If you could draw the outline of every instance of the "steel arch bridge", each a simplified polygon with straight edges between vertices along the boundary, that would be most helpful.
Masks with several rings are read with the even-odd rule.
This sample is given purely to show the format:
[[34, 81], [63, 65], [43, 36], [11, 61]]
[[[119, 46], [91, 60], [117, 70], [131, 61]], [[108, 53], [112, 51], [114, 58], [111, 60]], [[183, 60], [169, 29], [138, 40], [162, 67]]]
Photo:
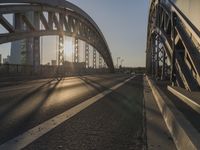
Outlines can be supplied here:
[[[178, 1], [181, 3], [177, 4], [179, 2], [172, 0], [152, 0], [150, 6], [148, 26], [147, 44], [146, 55], [146, 69], [148, 74], [157, 79], [166, 80], [170, 80], [172, 84], [186, 89], [190, 91], [200, 91], [200, 32], [199, 30], [200, 24], [192, 22], [189, 13], [183, 13], [185, 12], [181, 5], [189, 10], [189, 6], [194, 9], [196, 8], [191, 6], [199, 5], [194, 0], [188, 1]], [[193, 10], [197, 16], [197, 10]]]
[[[110, 70], [110, 71], [114, 71], [114, 67], [112, 57], [107, 43], [101, 31], [97, 25], [90, 16], [81, 9], [71, 3], [64, 0], [4, 0], [0, 0], [0, 24], [9, 32], [0, 34], [0, 44], [33, 37], [33, 42], [34, 52], [33, 57], [34, 63], [33, 61], [34, 66], [39, 65], [40, 54], [40, 48], [39, 44], [40, 40], [40, 36], [53, 35], [59, 35], [59, 41], [58, 64], [61, 65], [64, 63], [64, 45], [63, 47], [64, 39], [64, 35], [75, 37], [75, 46], [77, 45], [78, 39], [82, 40], [86, 42], [86, 53], [88, 52], [89, 46], [88, 44], [92, 45], [99, 53], [104, 60]], [[14, 22], [13, 25], [3, 16], [7, 14], [13, 14], [14, 18]], [[33, 18], [32, 20], [27, 16], [27, 12], [33, 13]], [[73, 59], [77, 62], [79, 57], [75, 54]], [[75, 48], [75, 52], [76, 54], [79, 48]]]

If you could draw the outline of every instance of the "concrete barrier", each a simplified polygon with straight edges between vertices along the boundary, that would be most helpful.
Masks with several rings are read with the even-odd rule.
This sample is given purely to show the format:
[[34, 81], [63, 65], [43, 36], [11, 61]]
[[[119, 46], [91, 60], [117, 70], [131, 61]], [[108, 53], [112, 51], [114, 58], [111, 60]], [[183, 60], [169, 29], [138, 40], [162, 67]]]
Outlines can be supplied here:
[[155, 84], [147, 75], [146, 78], [154, 96], [165, 122], [174, 141], [176, 145], [177, 149], [182, 150], [200, 150], [200, 135], [198, 131], [194, 128], [188, 120], [186, 120], [182, 113], [178, 111], [174, 105], [168, 98]]
[[181, 88], [168, 86], [167, 89], [173, 94], [189, 106], [194, 110], [200, 114], [200, 92], [193, 93], [188, 91], [185, 91], [182, 89]]

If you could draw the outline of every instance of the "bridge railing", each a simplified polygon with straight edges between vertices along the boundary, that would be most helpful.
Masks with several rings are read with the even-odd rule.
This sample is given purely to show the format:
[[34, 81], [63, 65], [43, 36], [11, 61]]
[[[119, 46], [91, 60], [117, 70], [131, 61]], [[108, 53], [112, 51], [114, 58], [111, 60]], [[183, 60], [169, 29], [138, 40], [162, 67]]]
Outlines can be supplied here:
[[176, 30], [180, 37], [184, 45], [185, 49], [185, 56], [184, 60], [191, 73], [194, 78], [198, 83], [200, 86], [200, 64], [199, 66], [200, 58], [200, 32], [192, 23], [179, 9], [174, 3], [170, 1], [170, 3], [173, 7], [171, 8], [173, 12], [175, 12], [177, 16], [177, 20], [176, 24], [177, 24]]
[[45, 73], [52, 74], [56, 71], [56, 67], [50, 66], [38, 66], [38, 68], [36, 69], [31, 65], [26, 65], [10, 64], [0, 64], [0, 77], [13, 76], [20, 76], [18, 75], [25, 76], [30, 76], [38, 74], [39, 75], [44, 75]]
[[71, 68], [64, 66], [55, 66], [45, 65], [41, 65], [36, 68], [34, 66], [30, 65], [9, 64], [0, 64], [0, 78], [17, 78], [22, 77], [27, 78], [31, 77], [38, 78], [52, 77], [63, 76], [67, 76], [82, 75], [100, 73], [108, 73], [110, 69], [106, 68], [96, 68], [98, 69], [90, 68]]

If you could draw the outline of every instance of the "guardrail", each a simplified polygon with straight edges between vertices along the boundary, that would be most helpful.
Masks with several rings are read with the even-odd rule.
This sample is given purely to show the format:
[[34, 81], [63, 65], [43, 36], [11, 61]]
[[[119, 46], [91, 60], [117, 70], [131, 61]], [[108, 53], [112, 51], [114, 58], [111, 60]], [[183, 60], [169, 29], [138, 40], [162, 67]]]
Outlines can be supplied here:
[[57, 66], [41, 65], [37, 67], [34, 67], [30, 65], [26, 65], [10, 64], [0, 64], [0, 77], [20, 77], [24, 76], [25, 77], [31, 76], [40, 77], [53, 77], [62, 75], [63, 76], [69, 76], [82, 74], [99, 73], [103, 73], [108, 72], [110, 71], [106, 68], [99, 69], [87, 68], [68, 68], [64, 66]]

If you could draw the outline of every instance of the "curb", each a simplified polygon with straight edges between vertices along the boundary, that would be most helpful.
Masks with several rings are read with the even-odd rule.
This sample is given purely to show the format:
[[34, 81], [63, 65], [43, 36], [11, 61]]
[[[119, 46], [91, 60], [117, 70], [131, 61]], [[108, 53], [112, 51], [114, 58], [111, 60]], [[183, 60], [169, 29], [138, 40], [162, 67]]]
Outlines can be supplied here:
[[[143, 149], [141, 150], [148, 150], [147, 137], [147, 128], [146, 113], [146, 107], [145, 98], [143, 98], [143, 107], [142, 105], [143, 109], [143, 143], [144, 141], [143, 145]], [[144, 76], [143, 78], [143, 87], [144, 85]]]
[[200, 135], [196, 129], [186, 120], [182, 113], [178, 111], [174, 105], [164, 94], [147, 75], [146, 78], [154, 96], [154, 97], [163, 117], [169, 131], [172, 137], [177, 148], [177, 149], [182, 150], [198, 150], [200, 149], [200, 145], [199, 138], [200, 140]]

